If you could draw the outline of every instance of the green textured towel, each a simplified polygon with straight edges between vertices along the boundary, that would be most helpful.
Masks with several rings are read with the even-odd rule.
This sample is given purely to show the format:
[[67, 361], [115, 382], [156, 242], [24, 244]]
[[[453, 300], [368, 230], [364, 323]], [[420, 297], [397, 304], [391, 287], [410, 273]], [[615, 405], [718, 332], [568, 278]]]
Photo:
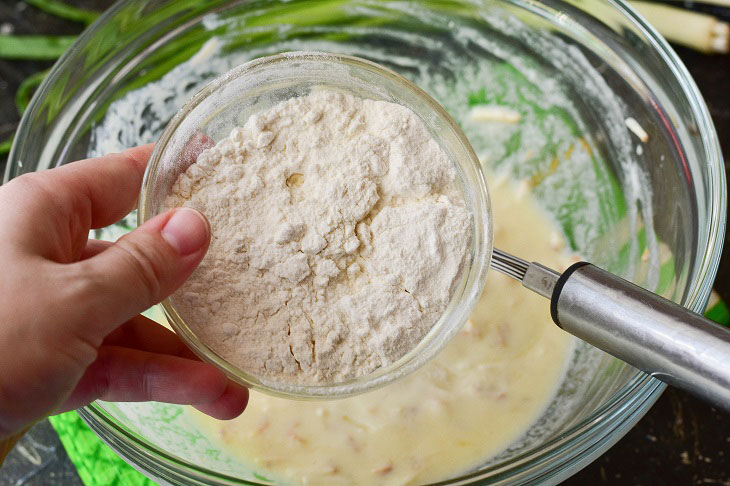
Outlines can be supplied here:
[[111, 486], [151, 486], [157, 484], [142, 475], [122, 460], [89, 429], [76, 412], [68, 412], [57, 416], [49, 417], [49, 421], [58, 433], [61, 441], [69, 457], [75, 466], [81, 479], [86, 486], [106, 485]]
[[[50, 422], [57, 432], [67, 452], [69, 457], [76, 467], [80, 477], [86, 486], [95, 486], [99, 485], [112, 486], [150, 486], [156, 484], [135, 470], [121, 459], [92, 432], [75, 412], [70, 412], [50, 417]], [[730, 325], [730, 313], [726, 304], [713, 293], [706, 313], [707, 317], [725, 325]]]

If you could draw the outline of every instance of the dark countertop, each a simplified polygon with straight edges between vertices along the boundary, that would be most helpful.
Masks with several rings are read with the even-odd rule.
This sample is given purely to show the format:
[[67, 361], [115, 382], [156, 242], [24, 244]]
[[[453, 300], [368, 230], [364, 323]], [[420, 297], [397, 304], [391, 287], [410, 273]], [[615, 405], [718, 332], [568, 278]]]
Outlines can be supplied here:
[[[678, 390], [669, 388], [640, 422], [611, 449], [564, 484], [570, 486], [589, 484], [673, 485], [717, 485], [730, 486], [730, 416], [711, 407]], [[0, 469], [0, 486], [29, 486], [78, 485], [82, 484], [50, 424], [46, 420], [33, 428], [14, 450]], [[716, 56], [703, 55], [683, 48], [676, 49], [695, 79], [710, 109], [723, 149], [727, 170], [730, 153], [730, 55]], [[42, 13], [18, 0], [3, 0], [0, 6], [0, 32], [9, 29], [18, 34], [76, 34], [82, 29], [78, 24], [63, 21]], [[29, 75], [53, 64], [42, 62], [9, 62], [0, 60], [0, 141], [13, 133], [18, 120], [13, 95], [19, 83]], [[726, 251], [720, 265], [715, 288], [726, 301], [730, 301], [730, 279], [722, 276], [730, 275], [730, 252]], [[100, 9], [112, 4], [112, 0], [65, 0], [69, 3]], [[6, 160], [0, 157], [0, 169]]]

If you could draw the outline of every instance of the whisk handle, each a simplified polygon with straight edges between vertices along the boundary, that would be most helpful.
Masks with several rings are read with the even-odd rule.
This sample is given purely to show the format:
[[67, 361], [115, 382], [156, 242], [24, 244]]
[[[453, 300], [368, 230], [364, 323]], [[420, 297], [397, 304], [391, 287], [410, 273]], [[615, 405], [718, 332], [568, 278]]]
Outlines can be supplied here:
[[551, 297], [551, 312], [553, 321], [566, 331], [667, 383], [683, 389], [730, 412], [730, 329], [721, 326], [687, 309], [588, 263], [580, 262], [567, 269], [559, 278]]

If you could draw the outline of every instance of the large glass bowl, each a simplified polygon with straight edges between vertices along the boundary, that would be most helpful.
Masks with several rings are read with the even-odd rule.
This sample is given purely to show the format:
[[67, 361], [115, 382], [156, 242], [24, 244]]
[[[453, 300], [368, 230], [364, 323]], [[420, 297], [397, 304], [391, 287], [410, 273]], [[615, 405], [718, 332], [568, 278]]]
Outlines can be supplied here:
[[[486, 1], [469, 0], [404, 2], [325, 0], [259, 1], [125, 0], [104, 14], [57, 64], [36, 95], [22, 121], [11, 153], [5, 179], [144, 141], [154, 141], [173, 114], [207, 80], [251, 58], [293, 50], [319, 50], [359, 56], [378, 62], [413, 80], [438, 100], [462, 127], [488, 171], [502, 171], [525, 184], [563, 230], [571, 247], [589, 260], [699, 312], [706, 304], [720, 257], [726, 214], [725, 176], [718, 143], [707, 109], [688, 73], [665, 42], [623, 2], [606, 0]], [[439, 484], [556, 482], [570, 475], [617, 441], [648, 409], [664, 388], [660, 382], [582, 343], [555, 398], [523, 438], [476, 469]], [[95, 403], [79, 411], [92, 429], [133, 466], [159, 482], [174, 484], [272, 484], [229, 457], [188, 423], [181, 407], [171, 405]], [[510, 109], [503, 121], [483, 121], [484, 109], [476, 117], [474, 107]]]

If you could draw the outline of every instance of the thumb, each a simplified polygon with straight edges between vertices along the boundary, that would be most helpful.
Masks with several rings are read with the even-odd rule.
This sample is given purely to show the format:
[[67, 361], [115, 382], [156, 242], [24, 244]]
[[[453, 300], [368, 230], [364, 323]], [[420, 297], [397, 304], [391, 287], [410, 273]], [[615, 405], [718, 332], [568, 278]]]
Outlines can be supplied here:
[[211, 231], [207, 219], [195, 209], [184, 207], [170, 210], [153, 218], [100, 253], [77, 264], [86, 267], [80, 270], [90, 284], [85, 293], [86, 327], [86, 336], [94, 335], [99, 341], [119, 325], [170, 295], [187, 279], [203, 258], [209, 245]]

